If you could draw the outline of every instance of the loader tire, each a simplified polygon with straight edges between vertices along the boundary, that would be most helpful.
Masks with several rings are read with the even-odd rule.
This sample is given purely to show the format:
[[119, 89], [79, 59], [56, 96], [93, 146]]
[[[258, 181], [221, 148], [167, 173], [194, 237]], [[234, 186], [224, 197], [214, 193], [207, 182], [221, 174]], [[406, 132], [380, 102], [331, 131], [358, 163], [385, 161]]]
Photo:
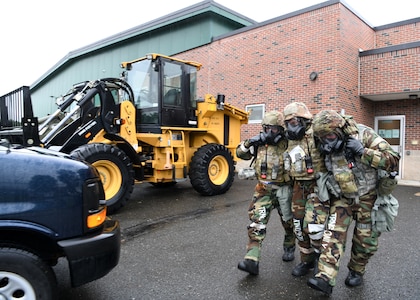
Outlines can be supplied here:
[[70, 153], [71, 156], [81, 160], [83, 160], [93, 165], [98, 170], [104, 189], [108, 215], [114, 213], [126, 204], [130, 197], [134, 186], [134, 173], [131, 161], [127, 155], [120, 149], [112, 145], [97, 143], [92, 143], [81, 146]]
[[222, 194], [228, 191], [232, 185], [234, 180], [234, 163], [232, 155], [225, 146], [218, 144], [208, 144], [199, 148], [194, 154], [190, 163], [190, 169], [189, 173], [190, 181], [194, 189], [200, 194], [208, 196]]

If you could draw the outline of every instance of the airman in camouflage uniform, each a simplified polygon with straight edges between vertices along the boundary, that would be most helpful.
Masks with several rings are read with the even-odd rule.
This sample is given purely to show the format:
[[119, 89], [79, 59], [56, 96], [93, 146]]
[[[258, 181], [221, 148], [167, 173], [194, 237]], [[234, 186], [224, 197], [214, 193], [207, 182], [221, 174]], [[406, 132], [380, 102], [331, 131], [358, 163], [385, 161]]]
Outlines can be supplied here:
[[277, 209], [280, 216], [285, 233], [283, 245], [284, 248], [283, 261], [290, 261], [294, 260], [295, 242], [292, 220], [291, 209], [291, 195], [292, 195], [290, 178], [284, 173], [283, 158], [283, 154], [287, 147], [287, 141], [284, 136], [284, 132], [282, 114], [276, 111], [273, 111], [266, 114], [262, 122], [263, 130], [260, 134], [250, 139], [243, 141], [237, 148], [236, 152], [238, 157], [247, 160], [251, 159], [254, 155], [251, 153], [255, 151], [256, 156], [254, 168], [258, 181], [248, 211], [249, 218], [251, 223], [248, 227], [248, 234], [249, 240], [246, 247], [246, 254], [244, 260], [238, 264], [238, 268], [256, 276], [259, 272], [259, 263], [262, 243], [266, 235], [266, 227], [273, 209]]
[[298, 240], [301, 262], [292, 270], [292, 275], [298, 277], [306, 275], [315, 265], [315, 262], [319, 254], [319, 249], [322, 236], [322, 229], [317, 232], [312, 232], [313, 229], [306, 226], [304, 222], [306, 207], [312, 203], [317, 199], [316, 186], [316, 173], [325, 171], [324, 159], [319, 151], [314, 139], [312, 127], [312, 115], [305, 104], [300, 102], [294, 102], [285, 106], [283, 114], [285, 122], [286, 136], [288, 139], [288, 147], [285, 153], [285, 168], [294, 181], [292, 204], [293, 219], [295, 234]]
[[384, 139], [379, 136], [373, 129], [360, 124], [356, 124], [352, 118], [343, 117], [333, 110], [324, 110], [315, 115], [313, 123], [314, 135], [320, 139], [322, 151], [326, 154], [325, 160], [328, 171], [325, 182], [330, 198], [330, 211], [322, 242], [322, 251], [319, 258], [318, 271], [308, 282], [309, 286], [328, 295], [332, 293], [332, 289], [335, 285], [341, 259], [344, 255], [347, 233], [352, 220], [356, 220], [352, 241], [351, 258], [348, 264], [349, 273], [345, 281], [346, 285], [352, 287], [362, 284], [366, 266], [370, 258], [377, 251], [379, 232], [372, 230], [372, 220], [371, 216], [372, 208], [377, 197], [378, 169], [389, 171], [398, 170], [399, 156]]

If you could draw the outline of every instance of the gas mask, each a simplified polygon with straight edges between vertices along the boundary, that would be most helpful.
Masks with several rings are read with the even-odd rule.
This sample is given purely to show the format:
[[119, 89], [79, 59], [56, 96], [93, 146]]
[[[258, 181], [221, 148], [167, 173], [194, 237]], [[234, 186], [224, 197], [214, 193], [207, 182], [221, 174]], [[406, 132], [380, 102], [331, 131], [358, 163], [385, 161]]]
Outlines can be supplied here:
[[288, 139], [293, 140], [300, 140], [304, 137], [306, 129], [306, 123], [303, 119], [298, 117], [294, 117], [286, 122], [286, 135]]
[[283, 136], [283, 129], [281, 126], [275, 125], [263, 125], [262, 139], [264, 143], [268, 144], [273, 145], [277, 144], [281, 139]]
[[321, 141], [320, 149], [323, 153], [328, 154], [342, 150], [344, 144], [342, 139], [339, 134], [334, 133], [330, 133], [320, 139]]

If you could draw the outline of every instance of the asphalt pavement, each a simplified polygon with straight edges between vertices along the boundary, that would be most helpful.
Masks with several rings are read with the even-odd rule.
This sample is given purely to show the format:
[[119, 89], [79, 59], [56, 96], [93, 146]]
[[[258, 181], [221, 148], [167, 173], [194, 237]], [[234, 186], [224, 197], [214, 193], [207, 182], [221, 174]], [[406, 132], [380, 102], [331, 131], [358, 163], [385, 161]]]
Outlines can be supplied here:
[[[292, 268], [300, 261], [286, 262], [281, 261], [283, 232], [278, 215], [273, 214], [268, 226], [267, 237], [264, 241], [259, 276], [252, 276], [237, 269], [237, 263], [244, 257], [247, 238], [246, 228], [248, 224], [247, 209], [256, 180], [236, 180], [227, 194], [211, 197], [204, 197], [195, 192], [188, 181], [179, 183], [172, 187], [158, 188], [146, 183], [137, 185], [127, 206], [111, 217], [120, 220], [122, 229], [122, 251], [119, 265], [106, 276], [96, 281], [77, 288], [70, 288], [66, 261], [62, 260], [55, 268], [60, 287], [60, 299], [96, 299], [230, 299], [326, 299], [324, 295], [308, 287], [306, 282], [310, 275], [295, 279], [291, 274]], [[420, 217], [420, 186], [398, 185], [394, 193], [400, 203], [399, 214], [392, 232], [383, 233], [379, 241], [379, 249], [368, 265], [362, 287], [349, 288], [343, 283], [347, 273], [351, 237], [348, 241], [346, 254], [342, 261], [337, 283], [329, 299], [420, 299], [420, 261], [417, 256], [420, 245], [420, 236], [418, 232]]]

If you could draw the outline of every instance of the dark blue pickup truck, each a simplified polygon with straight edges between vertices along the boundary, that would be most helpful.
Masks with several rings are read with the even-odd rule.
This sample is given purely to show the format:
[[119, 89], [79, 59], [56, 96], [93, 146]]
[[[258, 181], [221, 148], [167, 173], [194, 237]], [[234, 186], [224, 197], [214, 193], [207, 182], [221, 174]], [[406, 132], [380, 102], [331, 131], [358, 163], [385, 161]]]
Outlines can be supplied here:
[[98, 173], [91, 165], [75, 160], [64, 154], [47, 150], [40, 147], [25, 147], [12, 145], [5, 140], [0, 141], [0, 299], [57, 299], [57, 286], [55, 273], [52, 268], [60, 257], [65, 257], [68, 262], [72, 287], [76, 287], [104, 276], [118, 264], [120, 253], [120, 227], [118, 221], [109, 219], [106, 215], [106, 209], [104, 192]]

